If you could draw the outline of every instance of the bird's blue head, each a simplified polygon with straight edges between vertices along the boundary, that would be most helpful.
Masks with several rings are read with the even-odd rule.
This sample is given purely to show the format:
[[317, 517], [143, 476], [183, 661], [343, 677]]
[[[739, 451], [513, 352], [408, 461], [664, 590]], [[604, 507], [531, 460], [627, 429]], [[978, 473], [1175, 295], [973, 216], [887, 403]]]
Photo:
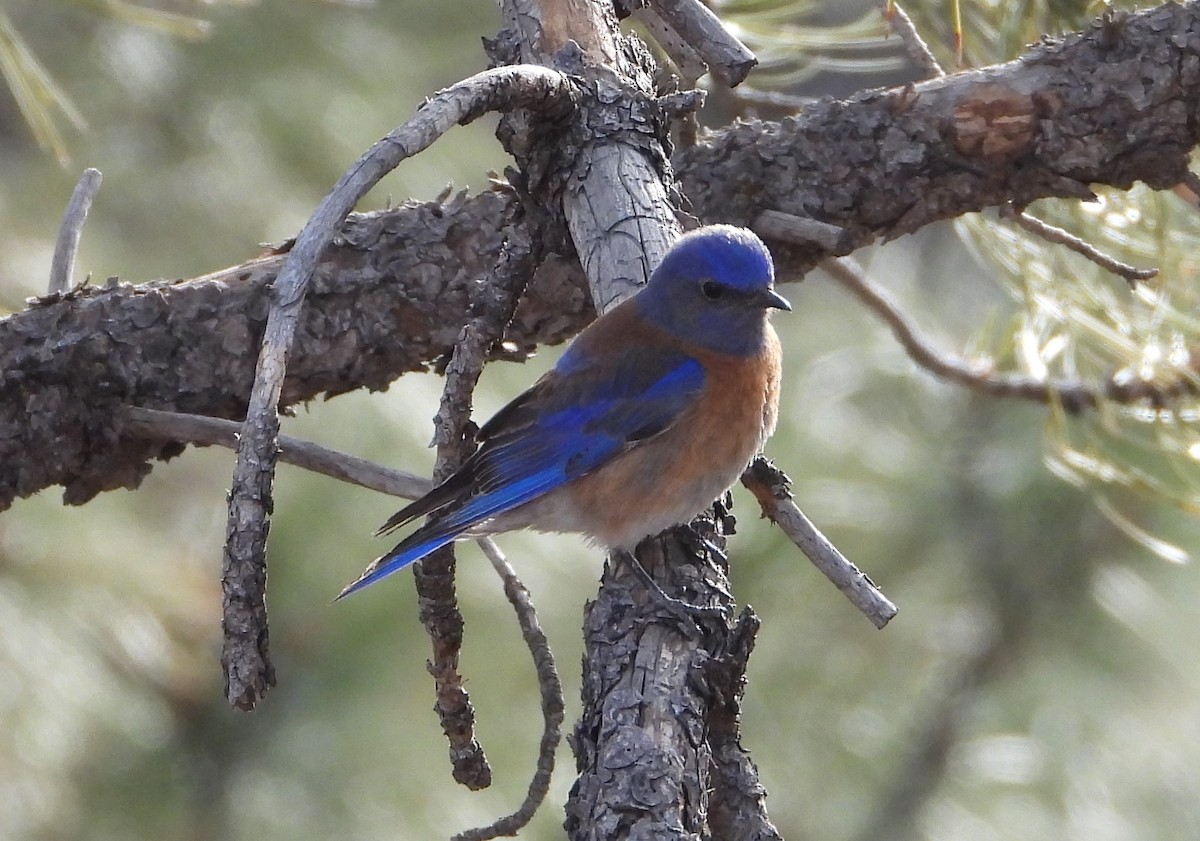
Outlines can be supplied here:
[[774, 273], [771, 256], [762, 241], [753, 233], [745, 229], [726, 225], [715, 225], [698, 229], [685, 235], [673, 245], [645, 288], [634, 299], [647, 320], [681, 338], [718, 353], [746, 356], [762, 349], [767, 329], [766, 314], [772, 308], [790, 310], [792, 306], [773, 289]]

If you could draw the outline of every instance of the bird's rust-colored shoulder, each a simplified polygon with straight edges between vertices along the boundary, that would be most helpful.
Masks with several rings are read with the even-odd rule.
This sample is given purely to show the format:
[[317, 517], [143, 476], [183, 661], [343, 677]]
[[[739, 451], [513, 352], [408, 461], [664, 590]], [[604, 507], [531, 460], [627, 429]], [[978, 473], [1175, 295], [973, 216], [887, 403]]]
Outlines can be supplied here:
[[692, 517], [732, 485], [764, 444], [776, 425], [780, 382], [780, 347], [773, 330], [767, 325], [763, 351], [747, 357], [723, 355], [675, 341], [675, 347], [700, 362], [705, 372], [704, 389], [668, 430], [621, 455], [598, 470], [573, 482], [568, 490], [578, 510], [588, 512], [586, 532], [608, 546], [630, 548], [638, 539]]
[[602, 356], [607, 355], [614, 348], [627, 348], [635, 346], [660, 345], [672, 342], [665, 332], [655, 327], [640, 314], [635, 299], [631, 298], [623, 302], [593, 322], [578, 335], [570, 346], [570, 352]]

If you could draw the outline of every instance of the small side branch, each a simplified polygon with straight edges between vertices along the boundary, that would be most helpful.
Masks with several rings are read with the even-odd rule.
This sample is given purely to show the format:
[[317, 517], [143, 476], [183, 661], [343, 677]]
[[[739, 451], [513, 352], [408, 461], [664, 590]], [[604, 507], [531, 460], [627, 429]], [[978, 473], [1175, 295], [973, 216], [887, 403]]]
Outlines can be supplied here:
[[923, 78], [938, 78], [946, 75], [944, 69], [920, 34], [912, 20], [898, 3], [890, 2], [889, 7], [885, 14], [892, 28], [900, 37], [904, 44], [909, 57], [917, 67]]
[[[473, 391], [491, 349], [502, 336], [533, 268], [533, 250], [529, 240], [507, 240], [492, 276], [477, 287], [472, 303], [470, 318], [462, 328], [452, 356], [446, 368], [442, 400], [434, 422], [434, 442], [439, 448], [434, 480], [443, 482], [465, 459], [472, 449], [473, 429], [470, 424]], [[453, 779], [475, 791], [491, 784], [491, 769], [474, 732], [474, 710], [458, 669], [464, 623], [458, 608], [455, 589], [455, 558], [451, 547], [445, 547], [415, 564], [414, 571], [421, 621], [430, 637], [434, 654], [427, 667], [435, 679], [436, 709], [449, 742]]]
[[[753, 53], [725, 28], [720, 19], [699, 0], [649, 0], [647, 11], [679, 39], [673, 49], [664, 44], [674, 59], [680, 43], [686, 46], [688, 56], [694, 55], [707, 66], [712, 75], [724, 85], [736, 88], [759, 62]], [[679, 65], [686, 72], [689, 68]]]
[[884, 291], [867, 279], [857, 267], [845, 259], [834, 259], [821, 264], [823, 268], [891, 328], [893, 334], [913, 361], [940, 378], [993, 396], [1014, 397], [1045, 403], [1056, 400], [1068, 411], [1075, 412], [1094, 407], [1100, 396], [1096, 390], [1085, 383], [1073, 381], [1044, 382], [1028, 376], [993, 372], [988, 366], [972, 365], [956, 357], [945, 355], [938, 351]]
[[1022, 228], [1048, 242], [1061, 245], [1091, 261], [1103, 269], [1124, 279], [1133, 288], [1137, 283], [1152, 279], [1159, 273], [1157, 268], [1140, 269], [1104, 253], [1091, 244], [1060, 227], [1055, 226], [1030, 215], [1022, 209], [1009, 205], [1000, 212], [1003, 217], [1012, 221]]
[[532, 655], [540, 689], [542, 714], [544, 723], [535, 772], [521, 806], [513, 813], [487, 826], [466, 831], [454, 837], [453, 841], [482, 841], [501, 836], [514, 836], [529, 823], [548, 793], [555, 762], [555, 754], [561, 738], [561, 729], [565, 713], [565, 705], [560, 681], [551, 649], [539, 621], [528, 590], [493, 540], [486, 538], [478, 541], [503, 583], [505, 593], [516, 612], [523, 637]]
[[269, 654], [265, 602], [266, 548], [279, 423], [277, 406], [300, 311], [318, 257], [330, 244], [339, 226], [363, 195], [399, 163], [427, 148], [454, 125], [466, 123], [492, 110], [521, 106], [543, 110], [571, 102], [571, 83], [559, 73], [541, 67], [513, 66], [485, 71], [443, 91], [429, 101], [407, 122], [382, 139], [342, 176], [300, 232], [276, 283], [248, 408], [239, 443], [231, 491], [222, 571], [224, 644], [222, 654], [227, 698], [238, 709], [251, 710], [275, 680]]
[[84, 171], [76, 185], [63, 217], [53, 254], [48, 290], [51, 294], [68, 292], [73, 286], [73, 271], [82, 231], [92, 202], [102, 182], [102, 173], [93, 167]]
[[664, 19], [655, 8], [644, 6], [637, 14], [655, 40], [676, 66], [688, 84], [692, 84], [708, 71], [708, 67], [703, 59], [693, 46]]
[[755, 231], [768, 240], [775, 239], [797, 245], [815, 245], [834, 253], [845, 251], [853, 241], [850, 231], [842, 227], [818, 220], [770, 209], [761, 212], [754, 220], [751, 226]]
[[[431, 490], [433, 485], [430, 480], [407, 472], [384, 467], [354, 456], [286, 435], [279, 435], [279, 461], [352, 484], [406, 499], [416, 499]], [[139, 437], [201, 445], [213, 445], [236, 449], [241, 426], [238, 422], [213, 417], [128, 406], [124, 408], [123, 428], [126, 433]]]
[[878, 628], [883, 628], [898, 612], [897, 607], [883, 594], [869, 577], [863, 573], [830, 542], [803, 513], [794, 502], [790, 490], [790, 479], [780, 470], [761, 456], [753, 461], [742, 477], [742, 483], [755, 495], [765, 516], [777, 524], [825, 576]]

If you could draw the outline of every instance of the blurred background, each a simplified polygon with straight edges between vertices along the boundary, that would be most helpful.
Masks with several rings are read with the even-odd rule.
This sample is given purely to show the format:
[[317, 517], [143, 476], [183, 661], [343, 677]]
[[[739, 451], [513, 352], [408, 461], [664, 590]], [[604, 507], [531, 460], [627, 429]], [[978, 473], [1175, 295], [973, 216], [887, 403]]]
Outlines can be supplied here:
[[[739, 531], [732, 543], [734, 593], [765, 621], [750, 668], [742, 738], [760, 767], [772, 816], [787, 839], [1194, 839], [1200, 836], [1200, 634], [1194, 619], [1200, 572], [1183, 562], [1195, 545], [1199, 447], [1195, 406], [1171, 413], [1108, 406], [1076, 421], [1051, 408], [978, 396], [918, 371], [882, 326], [818, 272], [786, 290], [797, 311], [775, 319], [787, 353], [783, 421], [767, 452], [794, 477], [799, 504], [902, 608], [888, 629], [876, 632], [736, 490]], [[371, 531], [397, 507], [395, 500], [282, 466], [270, 542], [271, 645], [280, 682], [254, 714], [231, 711], [221, 695], [218, 573], [232, 455], [220, 449], [194, 449], [154, 470], [138, 491], [108, 493], [77, 509], [47, 491], [0, 514], [0, 839], [206, 839], [440, 838], [512, 811], [528, 786], [541, 725], [532, 666], [494, 574], [475, 546], [460, 550], [460, 586], [467, 627], [462, 665], [497, 782], [473, 794], [450, 781], [410, 576], [400, 576], [343, 604], [329, 601], [381, 548]], [[61, 213], [84, 166], [104, 172], [76, 269], [96, 281], [187, 277], [232, 265], [295, 233], [342, 170], [429, 94], [485, 66], [478, 38], [495, 34], [499, 16], [488, 2], [261, 0], [251, 2], [0, 0], [0, 203], [0, 314], [43, 292]], [[1162, 265], [1164, 277], [1136, 292], [1084, 261], [984, 217], [942, 225], [856, 256], [944, 349], [1048, 375], [1167, 374], [1196, 343], [1195, 210], [1176, 196], [1136, 191], [1086, 206], [1045, 203], [1036, 210], [1139, 265]], [[763, 86], [809, 96], [913, 77], [877, 9], [738, 0], [722, 10], [764, 58]], [[283, 431], [393, 466], [427, 474], [440, 379], [406, 376], [383, 395], [352, 394], [302, 409]], [[574, 538], [515, 535], [501, 541], [534, 596], [565, 682], [568, 728], [577, 716], [582, 605], [595, 591], [603, 559]], [[484, 121], [454, 132], [384, 182], [362, 209], [484, 184], [507, 163]], [[1003, 60], [1044, 32], [1081, 26], [1091, 8], [1008, 1], [966, 7], [966, 64]], [[476, 398], [484, 418], [557, 358], [550, 348], [526, 365], [492, 365]], [[557, 839], [574, 761], [564, 745], [550, 799], [523, 837]], [[954, 63], [945, 8], [910, 8], [945, 63]]]

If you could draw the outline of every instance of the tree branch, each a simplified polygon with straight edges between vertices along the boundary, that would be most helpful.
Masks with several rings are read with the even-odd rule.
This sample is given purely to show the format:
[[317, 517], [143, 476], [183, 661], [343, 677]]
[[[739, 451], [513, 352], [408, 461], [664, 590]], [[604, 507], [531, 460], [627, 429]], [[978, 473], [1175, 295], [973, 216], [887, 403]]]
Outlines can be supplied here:
[[[513, 313], [534, 261], [532, 244], [527, 241], [509, 240], [489, 278], [480, 282], [472, 299], [471, 316], [462, 328], [452, 356], [446, 368], [442, 399], [434, 423], [434, 442], [439, 449], [434, 474], [436, 483], [446, 480], [470, 454], [475, 434], [470, 418], [474, 388], [493, 345], [499, 340]], [[431, 640], [433, 656], [427, 667], [435, 679], [436, 709], [449, 742], [454, 779], [474, 791], [491, 784], [491, 768], [474, 733], [474, 710], [458, 668], [464, 625], [457, 603], [455, 584], [455, 559], [452, 544], [420, 560], [414, 567], [420, 619]]]
[[869, 577], [863, 573], [850, 561], [822, 534], [793, 501], [790, 489], [790, 479], [780, 470], [760, 455], [751, 464], [742, 477], [742, 484], [754, 494], [765, 516], [780, 528], [828, 579], [878, 628], [883, 628], [898, 612], [897, 607], [883, 594]]
[[92, 203], [102, 181], [101, 171], [90, 167], [81, 174], [65, 211], [53, 255], [48, 290], [50, 294], [68, 292], [73, 284], [73, 270], [82, 230]]
[[1132, 287], [1141, 281], [1149, 280], [1158, 275], [1158, 268], [1139, 269], [1102, 252], [1096, 247], [1065, 230], [1030, 215], [1022, 209], [1009, 205], [1001, 209], [1001, 216], [1012, 221], [1020, 227], [1050, 243], [1061, 245], [1123, 279]]
[[1022, 206], [1043, 197], [1089, 198], [1093, 182], [1126, 189], [1139, 180], [1161, 190], [1184, 180], [1191, 151], [1200, 137], [1200, 4], [1192, 2], [1123, 15], [1057, 41], [1041, 43], [1017, 61], [884, 91], [867, 91], [846, 101], [819, 101], [785, 123], [743, 123], [715, 132], [707, 141], [679, 151], [673, 161], [697, 217], [749, 226], [764, 210], [775, 210], [845, 228], [853, 234], [833, 252], [817, 243], [781, 246], [776, 256], [783, 270], [803, 274], [828, 256], [841, 256], [878, 239], [891, 239], [936, 221], [1012, 202]]
[[924, 78], [934, 78], [946, 76], [945, 71], [909, 16], [898, 3], [889, 1], [885, 14], [892, 28], [899, 36], [904, 44], [909, 57], [916, 66]]
[[[408, 499], [416, 499], [433, 488], [430, 480], [404, 471], [386, 468], [363, 459], [326, 448], [320, 445], [281, 434], [278, 439], [280, 460], [307, 470], [384, 493]], [[234, 421], [191, 414], [168, 412], [131, 406], [123, 409], [123, 433], [133, 437], [203, 445], [216, 445], [232, 449], [236, 448], [240, 424]]]
[[657, 18], [705, 64], [715, 79], [729, 87], [734, 87], [742, 82], [759, 62], [751, 51], [728, 31], [721, 20], [699, 0], [648, 0], [648, 7]]
[[1200, 392], [1200, 353], [1193, 353], [1189, 370], [1182, 370], [1170, 380], [1154, 381], [1114, 374], [1097, 385], [1076, 380], [1043, 381], [1026, 375], [994, 371], [986, 362], [973, 364], [937, 350], [888, 294], [872, 282], [847, 259], [830, 260], [822, 267], [872, 312], [887, 324], [895, 337], [913, 361], [939, 378], [994, 397], [1017, 398], [1044, 403], [1058, 403], [1066, 412], [1073, 413], [1096, 407], [1102, 399], [1125, 405], [1145, 401], [1156, 407], [1166, 406], [1171, 399]]
[[272, 289], [270, 308], [233, 473], [222, 568], [224, 642], [221, 660], [226, 676], [226, 694], [231, 704], [240, 709], [251, 710], [275, 681], [268, 651], [268, 632], [265, 605], [266, 543], [273, 503], [272, 488], [279, 425], [278, 412], [287, 363], [308, 286], [319, 259], [354, 206], [388, 171], [431, 145], [455, 124], [465, 124], [490, 111], [523, 107], [548, 109], [558, 107], [572, 96], [566, 77], [537, 67], [506, 67], [486, 71], [448, 88], [426, 102], [413, 118], [387, 135], [346, 172], [318, 206], [296, 240]]
[[521, 806], [511, 814], [501, 818], [488, 826], [466, 831], [454, 837], [453, 841], [482, 841], [499, 836], [516, 835], [531, 819], [544, 800], [548, 792], [555, 763], [555, 753], [561, 738], [561, 727], [565, 712], [563, 692], [549, 643], [540, 625], [528, 591], [494, 541], [485, 537], [479, 543], [504, 583], [505, 594], [516, 610], [523, 637], [533, 656], [539, 687], [544, 725], [535, 772]]
[[[115, 420], [123, 404], [223, 418], [244, 417], [254, 363], [253, 349], [265, 323], [268, 290], [285, 258], [275, 252], [232, 268], [188, 281], [78, 288], [65, 295], [43, 298], [0, 322], [0, 511], [17, 499], [61, 483], [67, 504], [82, 504], [102, 490], [136, 487], [150, 468], [150, 459], [178, 455], [183, 445], [121, 438]], [[451, 352], [467, 310], [470, 286], [492, 269], [518, 212], [513, 190], [499, 186], [470, 198], [460, 195], [350, 218], [323, 256], [299, 324], [280, 403], [282, 407], [362, 388], [380, 391], [405, 372], [423, 370]], [[521, 359], [540, 345], [568, 339], [592, 318], [592, 310], [578, 266], [552, 254], [539, 265], [495, 358]]]
[[[772, 242], [781, 275], [796, 275], [833, 253], [841, 255], [866, 242], [900, 235], [930, 220], [1044, 195], [1082, 195], [1085, 182], [1125, 186], [1139, 179], [1160, 187], [1185, 179], [1186, 155], [1200, 136], [1200, 80], [1190, 46], [1200, 39], [1200, 3], [1131, 14], [1118, 24], [1115, 45], [1094, 29], [1042, 47], [1018, 62], [836, 103], [814, 103], [802, 116], [781, 124], [753, 123], [717, 132], [673, 159], [696, 214], [704, 222], [754, 223], [763, 211], [774, 210], [846, 232], [834, 241]], [[17, 498], [61, 483], [67, 503], [84, 503], [99, 491], [138, 485], [155, 457], [170, 457], [179, 448], [119, 439], [113, 427], [114, 411], [123, 403], [223, 417], [244, 416], [250, 373], [246, 351], [261, 330], [266, 307], [263, 290], [279, 269], [281, 257], [271, 255], [191, 282], [79, 290], [0, 320], [0, 389], [15, 389], [16, 399], [0, 401], [0, 511]], [[315, 295], [308, 300], [280, 400], [283, 406], [364, 387], [379, 390], [406, 371], [417, 370], [449, 352], [464, 317], [466, 283], [493, 266], [509, 225], [532, 225], [531, 239], [541, 241], [541, 220], [514, 222], [514, 192], [499, 186], [479, 194], [353, 217], [321, 260]], [[578, 265], [553, 256], [542, 264], [506, 338], [521, 350], [570, 337], [592, 317]], [[641, 263], [632, 254], [616, 258], [622, 267]], [[1129, 96], [1129, 78], [1140, 79], [1137, 98]], [[636, 221], [644, 209], [630, 205], [626, 211]], [[1021, 106], [1034, 106], [1036, 119], [1026, 119]], [[995, 94], [1017, 90], [1016, 99]]]

